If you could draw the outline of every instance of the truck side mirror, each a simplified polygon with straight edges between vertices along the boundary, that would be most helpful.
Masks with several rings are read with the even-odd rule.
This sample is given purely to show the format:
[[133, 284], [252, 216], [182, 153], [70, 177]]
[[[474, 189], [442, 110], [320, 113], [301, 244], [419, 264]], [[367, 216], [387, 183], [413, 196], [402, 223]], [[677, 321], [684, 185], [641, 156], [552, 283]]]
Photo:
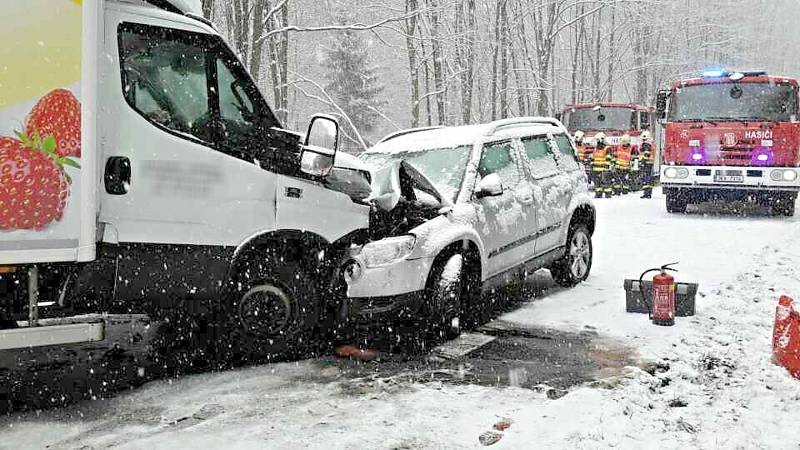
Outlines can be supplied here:
[[323, 177], [327, 176], [334, 167], [335, 156], [338, 149], [339, 133], [339, 125], [337, 120], [331, 116], [321, 115], [316, 115], [311, 120], [306, 136], [301, 159], [301, 171], [309, 175]]
[[555, 114], [555, 117], [558, 121], [563, 122], [563, 113], [560, 112]]
[[656, 107], [657, 113], [659, 118], [662, 119], [666, 117], [667, 105], [668, 99], [671, 91], [666, 90], [662, 90], [657, 93]]

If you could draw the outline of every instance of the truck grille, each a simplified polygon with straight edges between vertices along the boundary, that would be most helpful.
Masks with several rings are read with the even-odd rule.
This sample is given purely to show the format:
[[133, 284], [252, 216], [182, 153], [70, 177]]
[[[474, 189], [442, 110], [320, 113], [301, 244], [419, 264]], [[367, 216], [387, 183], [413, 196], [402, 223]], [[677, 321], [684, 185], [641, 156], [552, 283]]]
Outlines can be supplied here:
[[749, 148], [722, 148], [720, 151], [720, 159], [735, 160], [751, 160], [753, 157], [753, 149]]

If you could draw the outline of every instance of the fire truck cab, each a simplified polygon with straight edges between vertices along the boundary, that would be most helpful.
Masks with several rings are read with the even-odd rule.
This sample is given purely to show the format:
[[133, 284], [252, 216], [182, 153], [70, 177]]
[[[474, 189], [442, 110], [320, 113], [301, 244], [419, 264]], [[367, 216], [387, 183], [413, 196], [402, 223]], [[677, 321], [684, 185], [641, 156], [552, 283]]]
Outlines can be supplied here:
[[666, 209], [672, 213], [684, 213], [688, 205], [705, 201], [755, 201], [772, 209], [774, 214], [794, 216], [796, 198], [800, 189], [800, 123], [798, 119], [798, 83], [795, 79], [769, 75], [764, 71], [731, 72], [724, 70], [705, 71], [701, 77], [675, 81], [669, 90], [659, 93], [657, 106], [664, 128], [663, 164], [660, 172], [666, 198]]
[[627, 134], [631, 136], [633, 146], [638, 148], [641, 144], [641, 134], [645, 131], [653, 132], [652, 128], [655, 122], [655, 113], [653, 108], [631, 103], [598, 103], [594, 104], [579, 104], [565, 106], [561, 119], [572, 135], [577, 131], [583, 131], [586, 135], [584, 142], [594, 146], [594, 136], [601, 131], [607, 136], [607, 142], [611, 145], [618, 145], [623, 135]]

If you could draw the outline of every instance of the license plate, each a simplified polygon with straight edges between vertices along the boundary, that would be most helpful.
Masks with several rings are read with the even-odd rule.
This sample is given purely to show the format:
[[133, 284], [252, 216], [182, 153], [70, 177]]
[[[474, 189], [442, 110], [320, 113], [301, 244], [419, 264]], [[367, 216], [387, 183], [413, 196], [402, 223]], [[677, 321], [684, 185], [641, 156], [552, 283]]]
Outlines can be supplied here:
[[741, 171], [721, 171], [716, 173], [714, 179], [716, 182], [729, 183], [740, 183], [744, 182], [744, 177]]

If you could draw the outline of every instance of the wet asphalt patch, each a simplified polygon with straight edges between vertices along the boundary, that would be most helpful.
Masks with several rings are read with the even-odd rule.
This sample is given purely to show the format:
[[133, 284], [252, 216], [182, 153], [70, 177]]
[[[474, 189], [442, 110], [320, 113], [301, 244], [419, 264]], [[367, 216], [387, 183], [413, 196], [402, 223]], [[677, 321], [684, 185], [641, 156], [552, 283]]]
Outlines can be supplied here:
[[327, 357], [316, 360], [321, 373], [355, 381], [371, 380], [388, 380], [423, 383], [432, 381], [498, 387], [510, 386], [544, 391], [552, 398], [558, 398], [570, 388], [623, 373], [626, 367], [638, 365], [637, 357], [631, 350], [604, 339], [591, 330], [571, 332], [524, 326], [501, 321], [492, 321], [472, 333], [477, 346], [465, 352], [451, 350], [446, 343], [425, 354], [414, 355], [382, 353], [377, 360], [368, 362]]

